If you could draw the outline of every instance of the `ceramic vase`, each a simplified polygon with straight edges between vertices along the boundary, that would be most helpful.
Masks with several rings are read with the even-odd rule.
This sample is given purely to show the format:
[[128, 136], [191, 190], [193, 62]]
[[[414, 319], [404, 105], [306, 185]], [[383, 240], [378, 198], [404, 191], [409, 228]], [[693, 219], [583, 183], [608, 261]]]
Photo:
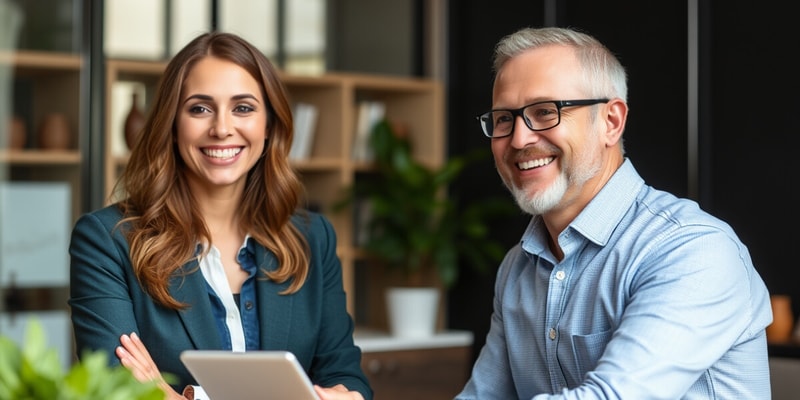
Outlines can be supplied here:
[[71, 144], [71, 134], [68, 120], [65, 114], [61, 113], [51, 113], [44, 116], [38, 130], [37, 140], [39, 148], [45, 150], [65, 150], [70, 148]]
[[124, 134], [125, 142], [129, 150], [132, 150], [145, 123], [145, 117], [139, 106], [139, 94], [135, 90], [132, 94], [131, 107], [126, 117], [124, 125]]
[[24, 148], [27, 140], [27, 128], [23, 119], [18, 116], [14, 116], [10, 121], [8, 129], [9, 135], [8, 137], [7, 148], [14, 150], [20, 150]]
[[435, 334], [439, 300], [439, 292], [437, 288], [433, 287], [408, 288], [404, 287], [393, 287], [387, 289], [386, 296], [388, 311], [388, 319], [390, 332], [394, 337], [415, 338], [429, 337]]
[[787, 295], [771, 295], [770, 300], [773, 317], [773, 322], [766, 328], [767, 340], [771, 343], [776, 343], [787, 342], [791, 339], [794, 327], [794, 317], [791, 304], [791, 297]]

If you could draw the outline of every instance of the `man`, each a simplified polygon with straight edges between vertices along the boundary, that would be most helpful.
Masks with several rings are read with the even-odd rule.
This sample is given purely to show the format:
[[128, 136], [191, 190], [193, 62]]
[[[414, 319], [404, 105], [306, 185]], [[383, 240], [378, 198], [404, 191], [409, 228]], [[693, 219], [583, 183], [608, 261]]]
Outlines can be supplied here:
[[522, 210], [533, 216], [519, 243], [510, 250], [498, 271], [490, 330], [467, 385], [456, 399], [770, 399], [770, 387], [765, 327], [772, 322], [768, 292], [745, 247], [727, 224], [701, 210], [696, 203], [647, 186], [624, 153], [622, 136], [628, 114], [626, 72], [614, 55], [596, 39], [574, 30], [557, 28], [523, 29], [502, 39], [496, 48], [492, 111], [478, 117], [485, 136], [489, 136], [497, 170]]

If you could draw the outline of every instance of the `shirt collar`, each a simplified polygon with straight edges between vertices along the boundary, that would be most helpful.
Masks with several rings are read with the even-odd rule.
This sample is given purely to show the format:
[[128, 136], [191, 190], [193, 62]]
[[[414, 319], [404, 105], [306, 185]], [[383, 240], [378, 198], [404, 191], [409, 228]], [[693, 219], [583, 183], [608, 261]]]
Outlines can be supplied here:
[[[629, 159], [625, 158], [623, 163], [604, 186], [568, 226], [565, 230], [572, 230], [576, 231], [589, 240], [601, 246], [606, 244], [624, 215], [630, 208], [644, 185], [644, 181], [635, 169]], [[531, 253], [540, 254], [548, 247], [547, 231], [540, 216], [534, 216], [525, 231], [522, 238], [522, 245], [525, 250]]]
[[[255, 249], [256, 245], [256, 241], [248, 234], [246, 234], [245, 238], [237, 253], [237, 254], [241, 254], [242, 250], [246, 250], [249, 255], [254, 256], [256, 251]], [[196, 246], [195, 255], [197, 257], [201, 257], [206, 252], [208, 245], [201, 242], [197, 242]]]
[[644, 185], [644, 182], [627, 157], [623, 163], [599, 192], [587, 205], [584, 209], [573, 221], [569, 226], [580, 233], [589, 240], [599, 245], [605, 245], [625, 214], [632, 206]]

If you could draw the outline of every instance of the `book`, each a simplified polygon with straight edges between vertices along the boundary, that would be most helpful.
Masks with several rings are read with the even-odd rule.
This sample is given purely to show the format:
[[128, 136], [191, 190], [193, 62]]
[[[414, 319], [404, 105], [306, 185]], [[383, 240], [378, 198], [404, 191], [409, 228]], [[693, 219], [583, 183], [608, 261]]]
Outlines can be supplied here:
[[365, 246], [369, 237], [369, 226], [372, 215], [372, 204], [368, 198], [356, 198], [353, 209], [353, 243], [357, 246]]
[[314, 104], [299, 102], [294, 105], [294, 136], [292, 145], [289, 155], [289, 160], [302, 160], [307, 159], [311, 156], [318, 117], [318, 109]]
[[369, 162], [373, 160], [373, 156], [369, 142], [373, 127], [385, 117], [385, 104], [379, 101], [363, 100], [358, 105], [356, 131], [355, 133], [351, 157], [353, 161]]

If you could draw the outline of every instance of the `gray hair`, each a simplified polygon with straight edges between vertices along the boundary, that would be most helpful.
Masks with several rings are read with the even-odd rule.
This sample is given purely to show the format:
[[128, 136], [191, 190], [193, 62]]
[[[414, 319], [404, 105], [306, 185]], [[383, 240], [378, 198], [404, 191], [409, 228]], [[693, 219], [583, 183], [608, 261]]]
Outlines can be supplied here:
[[595, 38], [587, 34], [573, 29], [553, 27], [542, 28], [524, 28], [506, 36], [499, 41], [495, 48], [493, 68], [496, 74], [506, 62], [526, 51], [549, 45], [555, 45], [572, 47], [584, 71], [583, 77], [584, 83], [588, 96], [596, 98], [620, 98], [627, 103], [627, 77], [625, 69], [614, 54], [605, 46]]

